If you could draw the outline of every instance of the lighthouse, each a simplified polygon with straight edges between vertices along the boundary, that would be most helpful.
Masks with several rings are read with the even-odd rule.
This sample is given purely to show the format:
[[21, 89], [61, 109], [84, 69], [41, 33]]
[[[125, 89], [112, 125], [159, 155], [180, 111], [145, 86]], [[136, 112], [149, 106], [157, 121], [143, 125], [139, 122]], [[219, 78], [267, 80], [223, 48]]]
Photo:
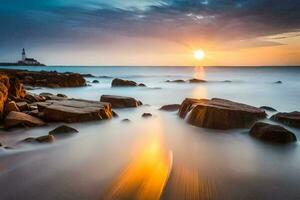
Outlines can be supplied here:
[[23, 47], [22, 54], [22, 61], [25, 62], [26, 58], [26, 56], [25, 49]]

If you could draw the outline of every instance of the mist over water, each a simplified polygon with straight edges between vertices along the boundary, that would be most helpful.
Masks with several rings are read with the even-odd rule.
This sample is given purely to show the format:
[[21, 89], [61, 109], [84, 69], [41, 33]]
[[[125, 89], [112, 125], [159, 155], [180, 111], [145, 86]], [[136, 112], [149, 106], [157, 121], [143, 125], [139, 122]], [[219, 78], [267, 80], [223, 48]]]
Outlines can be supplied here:
[[[193, 127], [177, 117], [176, 112], [165, 112], [157, 110], [163, 105], [183, 102], [186, 97], [201, 98], [210, 98], [217, 97], [257, 106], [268, 105], [280, 111], [300, 111], [300, 68], [294, 67], [231, 68], [203, 67], [75, 67], [55, 66], [55, 67], [26, 67], [22, 69], [37, 70], [55, 70], [61, 72], [75, 72], [92, 74], [100, 77], [88, 78], [90, 86], [79, 88], [66, 88], [54, 89], [42, 88], [31, 91], [35, 93], [46, 92], [66, 94], [70, 97], [97, 100], [104, 94], [121, 95], [135, 97], [147, 105], [130, 109], [114, 109], [120, 117], [107, 121], [72, 124], [79, 132], [76, 136], [61, 140], [49, 145], [21, 145], [16, 142], [26, 138], [45, 135], [59, 124], [50, 124], [45, 127], [30, 129], [18, 129], [8, 132], [0, 130], [0, 142], [16, 149], [0, 151], [0, 177], [1, 199], [132, 199], [201, 199], [295, 199], [299, 198], [300, 176], [300, 157], [299, 142], [288, 145], [280, 146], [262, 142], [250, 137], [247, 129], [238, 129], [227, 131], [219, 131]], [[112, 77], [116, 77], [133, 80], [139, 83], [144, 83], [149, 87], [123, 88], [110, 88]], [[193, 84], [187, 83], [167, 83], [166, 80], [199, 78], [209, 81], [205, 83]], [[140, 116], [145, 112], [153, 113], [153, 117], [145, 119]], [[286, 127], [295, 133], [300, 139], [300, 130]], [[130, 119], [131, 123], [121, 123], [124, 118]], [[101, 83], [92, 83], [96, 78]], [[281, 80], [284, 84], [273, 84]]]

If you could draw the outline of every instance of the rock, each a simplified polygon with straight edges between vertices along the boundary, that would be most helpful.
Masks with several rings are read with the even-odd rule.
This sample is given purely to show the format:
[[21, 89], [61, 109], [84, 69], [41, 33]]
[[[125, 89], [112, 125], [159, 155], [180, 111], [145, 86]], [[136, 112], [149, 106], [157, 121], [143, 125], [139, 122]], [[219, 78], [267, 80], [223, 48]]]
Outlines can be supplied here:
[[7, 100], [8, 96], [8, 90], [10, 85], [9, 84], [9, 80], [8, 76], [4, 75], [5, 74], [0, 74], [0, 118], [2, 118], [3, 117], [5, 104]]
[[266, 110], [267, 111], [276, 112], [277, 110], [271, 107], [267, 106], [262, 106], [259, 108]]
[[[28, 85], [36, 87], [50, 87], [54, 88], [61, 87], [81, 87], [86, 85], [86, 82], [83, 76], [79, 74], [75, 73], [65, 72], [67, 73], [59, 73], [55, 71], [31, 71], [25, 70], [5, 69], [0, 69], [0, 72], [7, 74], [10, 78], [17, 78], [22, 83], [26, 85]], [[17, 93], [21, 95], [21, 91], [22, 89], [18, 87], [14, 87], [20, 92]]]
[[26, 126], [31, 127], [42, 126], [46, 124], [41, 120], [37, 118], [27, 114], [19, 112], [13, 111], [12, 110], [5, 118], [4, 123], [4, 127], [8, 129], [11, 128], [19, 126]]
[[94, 75], [90, 74], [80, 74], [84, 77], [90, 78], [95, 77]]
[[27, 103], [43, 102], [47, 99], [43, 96], [38, 95], [31, 93], [27, 93], [24, 99]]
[[126, 118], [121, 121], [123, 122], [130, 122], [132, 121]]
[[282, 127], [278, 125], [273, 125], [266, 123], [260, 122], [256, 122], [252, 127], [250, 131], [250, 134], [255, 137], [262, 140], [270, 142], [281, 143], [287, 143], [296, 141], [297, 139], [294, 133], [293, 133]]
[[9, 83], [10, 85], [8, 93], [9, 93], [9, 98], [15, 100], [19, 99], [23, 99], [25, 97], [26, 93], [25, 89], [23, 85], [19, 79], [15, 77], [10, 77], [9, 79]]
[[46, 97], [47, 96], [52, 96], [53, 94], [52, 93], [45, 92], [41, 93], [38, 95]]
[[280, 81], [276, 81], [276, 82], [273, 83], [275, 84], [282, 84], [284, 82]]
[[7, 108], [8, 113], [12, 111], [20, 112], [20, 111], [17, 105], [14, 101], [10, 101], [9, 103], [8, 101]]
[[180, 79], [176, 80], [168, 80], [165, 82], [176, 83], [185, 83], [185, 81]]
[[49, 134], [52, 135], [56, 136], [57, 135], [72, 135], [76, 133], [77, 133], [79, 132], [75, 129], [71, 127], [64, 125], [62, 125], [50, 131]]
[[143, 113], [142, 116], [144, 118], [152, 117], [152, 114], [150, 113]]
[[26, 103], [28, 102], [17, 102], [16, 105], [18, 106], [19, 110], [23, 112], [24, 111], [29, 111], [30, 109], [28, 104]]
[[99, 81], [97, 80], [93, 80], [92, 84], [93, 83], [99, 83]]
[[226, 80], [222, 82], [226, 83], [232, 83], [232, 81], [230, 80]]
[[223, 99], [214, 98], [210, 100], [206, 99], [194, 99], [186, 98], [182, 103], [179, 112], [179, 116], [182, 118], [186, 118], [188, 123], [192, 125], [205, 128], [218, 129], [223, 130], [237, 128], [246, 128], [252, 125], [256, 121], [260, 119], [266, 118], [266, 114], [264, 110], [259, 108]]
[[143, 104], [139, 101], [131, 97], [120, 96], [110, 95], [102, 95], [100, 99], [101, 102], [106, 102], [111, 104], [112, 108], [122, 108], [137, 107]]
[[146, 87], [146, 85], [142, 83], [141, 83], [137, 86], [142, 87]]
[[128, 80], [118, 79], [120, 78], [116, 78], [114, 79], [113, 80], [111, 86], [114, 87], [125, 87], [123, 86], [128, 87], [137, 86], [138, 84], [136, 82]]
[[119, 117], [119, 115], [114, 111], [112, 111], [113, 117]]
[[170, 111], [176, 111], [180, 108], [180, 104], [168, 104], [170, 105], [165, 105], [160, 108], [159, 110]]
[[56, 140], [55, 139], [53, 135], [44, 135], [46, 136], [41, 136], [36, 138], [30, 137], [23, 140], [20, 142], [31, 143], [52, 143]]
[[192, 78], [194, 79], [190, 79], [189, 82], [192, 83], [203, 83], [207, 82], [207, 81], [199, 79]]
[[112, 119], [113, 115], [110, 104], [96, 101], [91, 101], [80, 99], [69, 99], [60, 101], [54, 100], [48, 100], [44, 102], [37, 103], [39, 112], [43, 113], [43, 119], [46, 121], [66, 122], [68, 123], [88, 121], [97, 120]]
[[63, 94], [60, 94], [60, 93], [55, 96], [60, 97], [67, 99], [68, 98], [67, 95]]
[[300, 112], [296, 111], [288, 113], [278, 113], [272, 116], [271, 118], [272, 120], [280, 122], [289, 126], [296, 127], [296, 128], [300, 128]]

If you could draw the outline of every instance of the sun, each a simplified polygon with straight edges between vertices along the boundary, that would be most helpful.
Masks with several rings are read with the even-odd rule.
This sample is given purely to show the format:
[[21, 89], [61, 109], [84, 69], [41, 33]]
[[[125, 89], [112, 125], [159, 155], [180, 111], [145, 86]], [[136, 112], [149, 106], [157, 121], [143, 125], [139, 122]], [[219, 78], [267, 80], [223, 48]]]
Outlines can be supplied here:
[[203, 60], [205, 57], [205, 52], [203, 50], [199, 49], [195, 51], [194, 52], [194, 58], [198, 60]]

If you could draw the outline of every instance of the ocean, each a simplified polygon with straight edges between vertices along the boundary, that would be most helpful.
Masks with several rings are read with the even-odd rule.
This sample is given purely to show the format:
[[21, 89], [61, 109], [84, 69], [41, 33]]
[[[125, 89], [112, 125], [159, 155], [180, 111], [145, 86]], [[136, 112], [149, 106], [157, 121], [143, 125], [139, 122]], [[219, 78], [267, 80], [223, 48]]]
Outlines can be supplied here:
[[[89, 86], [78, 88], [60, 88], [56, 89], [40, 88], [30, 91], [35, 93], [48, 92], [56, 94], [62, 93], [74, 98], [81, 98], [98, 101], [103, 94], [130, 96], [142, 101], [144, 105], [138, 108], [124, 109], [114, 109], [120, 117], [107, 121], [72, 124], [79, 132], [76, 136], [47, 145], [37, 145], [0, 151], [0, 183], [1, 199], [109, 199], [114, 194], [136, 184], [145, 186], [140, 199], [147, 199], [147, 180], [163, 185], [159, 198], [164, 199], [237, 199], [300, 199], [300, 155], [299, 142], [282, 146], [262, 142], [249, 136], [248, 129], [238, 129], [222, 131], [194, 127], [179, 119], [175, 112], [165, 112], [158, 110], [162, 105], [180, 103], [186, 98], [223, 98], [255, 106], [270, 106], [281, 112], [300, 111], [300, 67], [133, 67], [124, 66], [106, 67], [66, 66], [29, 67], [6, 67], [9, 68], [66, 72], [77, 72], [96, 76], [87, 79]], [[13, 147], [18, 141], [28, 137], [45, 135], [59, 124], [55, 123], [44, 127], [29, 129], [16, 129], [9, 132], [0, 129], [0, 142]], [[123, 78], [146, 84], [148, 87], [118, 88], [111, 88], [112, 78]], [[168, 83], [167, 80], [187, 79], [196, 78], [207, 80], [209, 82], [196, 84], [184, 83]], [[140, 118], [144, 112], [151, 112], [154, 116], [148, 119]], [[292, 131], [300, 138], [300, 129], [285, 127]], [[124, 118], [130, 119], [131, 123], [121, 123]], [[101, 83], [91, 83], [96, 79]], [[160, 167], [153, 168], [158, 162]], [[267, 112], [270, 118], [273, 113]], [[275, 84], [279, 80], [283, 84]]]

